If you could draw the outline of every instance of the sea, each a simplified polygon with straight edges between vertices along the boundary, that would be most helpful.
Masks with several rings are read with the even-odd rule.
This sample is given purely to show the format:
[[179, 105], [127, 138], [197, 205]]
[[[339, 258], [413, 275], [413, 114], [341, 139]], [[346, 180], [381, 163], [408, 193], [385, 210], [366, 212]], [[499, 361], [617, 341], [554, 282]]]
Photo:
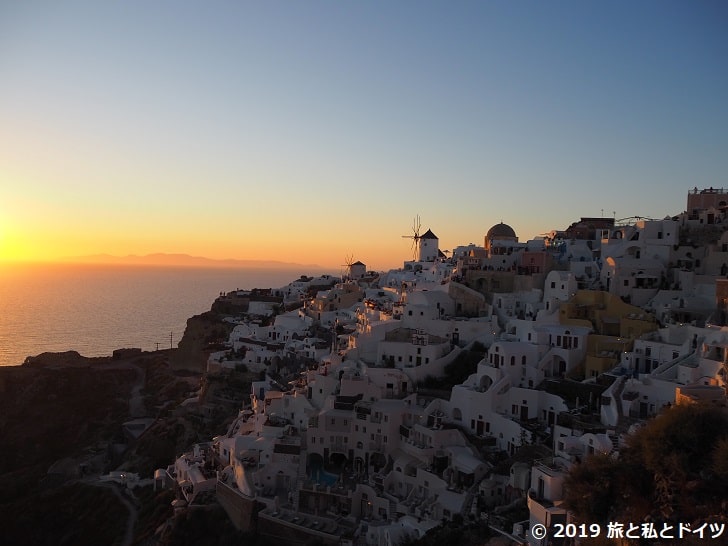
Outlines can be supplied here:
[[282, 287], [304, 275], [319, 275], [321, 271], [300, 271], [293, 269], [257, 269], [130, 266], [122, 265], [55, 265], [0, 265], [0, 366], [22, 364], [27, 356], [48, 352], [75, 350], [85, 356], [108, 356], [117, 348], [163, 349], [177, 346], [183, 335], [188, 318], [209, 310], [220, 293], [241, 289]]

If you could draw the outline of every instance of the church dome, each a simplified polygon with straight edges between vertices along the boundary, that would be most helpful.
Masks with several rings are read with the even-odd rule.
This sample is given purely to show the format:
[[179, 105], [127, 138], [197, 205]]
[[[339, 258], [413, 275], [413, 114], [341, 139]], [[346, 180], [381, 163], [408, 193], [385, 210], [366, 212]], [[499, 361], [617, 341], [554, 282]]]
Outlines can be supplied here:
[[512, 227], [502, 222], [495, 225], [488, 230], [486, 237], [486, 239], [491, 240], [495, 239], [510, 238], [517, 239], [516, 234]]

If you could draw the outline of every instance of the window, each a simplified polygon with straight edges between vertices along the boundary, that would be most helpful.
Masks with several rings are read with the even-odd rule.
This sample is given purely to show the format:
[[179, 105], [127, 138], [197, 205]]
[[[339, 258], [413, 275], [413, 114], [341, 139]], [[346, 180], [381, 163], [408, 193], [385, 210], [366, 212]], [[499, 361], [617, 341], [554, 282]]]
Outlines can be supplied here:
[[554, 289], [555, 289], [556, 284], [555, 282], [551, 282], [551, 288]]

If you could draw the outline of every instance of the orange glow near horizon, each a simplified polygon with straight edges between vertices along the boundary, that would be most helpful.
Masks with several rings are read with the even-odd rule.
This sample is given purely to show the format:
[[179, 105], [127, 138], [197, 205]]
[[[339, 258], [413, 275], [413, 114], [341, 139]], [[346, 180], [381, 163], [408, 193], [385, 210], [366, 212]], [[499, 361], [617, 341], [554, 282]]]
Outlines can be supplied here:
[[[140, 205], [139, 210], [117, 207], [110, 197], [100, 205], [66, 196], [66, 201], [58, 204], [40, 198], [36, 195], [19, 197], [11, 192], [4, 206], [0, 203], [0, 263], [66, 263], [80, 257], [106, 255], [118, 258], [156, 254], [178, 254], [215, 260], [241, 260], [268, 261], [319, 266], [332, 272], [339, 271], [347, 256], [352, 255], [373, 270], [385, 270], [398, 267], [411, 257], [409, 242], [401, 238], [397, 226], [379, 225], [357, 232], [335, 229], [331, 225], [342, 222], [341, 218], [328, 222], [299, 224], [295, 215], [271, 219], [264, 211], [254, 210], [236, 217], [221, 214], [213, 207], [193, 211], [169, 209], [150, 210]], [[24, 180], [28, 177], [16, 177], [14, 185], [18, 194]]]
[[[401, 240], [393, 239], [394, 248], [369, 242], [364, 244], [329, 240], [308, 240], [304, 243], [293, 244], [278, 237], [265, 238], [263, 233], [258, 239], [241, 242], [230, 237], [224, 239], [209, 233], [175, 239], [164, 240], [161, 234], [150, 234], [146, 239], [138, 234], [123, 236], [117, 232], [97, 233], [64, 231], [59, 227], [56, 231], [38, 222], [32, 229], [21, 230], [13, 229], [7, 221], [0, 225], [0, 263], [64, 263], [89, 260], [79, 258], [105, 255], [115, 258], [156, 254], [177, 254], [214, 260], [240, 260], [269, 261], [307, 265], [316, 265], [334, 272], [345, 262], [346, 256], [353, 255], [355, 260], [360, 260], [372, 269], [382, 270], [401, 266], [402, 262], [409, 258], [409, 248], [401, 245]], [[99, 258], [90, 261], [102, 263], [106, 260]], [[204, 236], [210, 237], [212, 242], [205, 241]], [[168, 265], [176, 265], [171, 259]]]
[[[397, 267], [408, 256], [401, 252], [399, 238], [386, 234], [348, 238], [311, 226], [295, 234], [288, 219], [280, 219], [271, 226], [267, 217], [253, 210], [242, 219], [221, 218], [215, 210], [181, 211], [160, 210], [154, 211], [115, 208], [110, 199], [101, 206], [70, 200], [57, 206], [47, 201], [24, 198], [16, 199], [12, 209], [7, 205], [16, 197], [11, 194], [3, 207], [0, 203], [0, 263], [42, 263], [67, 262], [79, 257], [106, 255], [115, 257], [142, 256], [153, 254], [180, 254], [217, 260], [255, 260], [317, 265], [335, 271], [350, 253], [374, 269]], [[16, 178], [15, 188], [22, 186]], [[387, 248], [387, 242], [395, 248]]]

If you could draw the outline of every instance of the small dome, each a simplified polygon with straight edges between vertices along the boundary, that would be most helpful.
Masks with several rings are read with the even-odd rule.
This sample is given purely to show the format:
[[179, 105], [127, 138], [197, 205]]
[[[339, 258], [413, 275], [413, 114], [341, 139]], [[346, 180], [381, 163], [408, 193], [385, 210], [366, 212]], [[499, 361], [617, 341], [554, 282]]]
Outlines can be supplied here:
[[489, 229], [487, 233], [486, 238], [490, 240], [502, 238], [512, 238], [517, 239], [516, 234], [512, 227], [502, 222], [495, 225]]

